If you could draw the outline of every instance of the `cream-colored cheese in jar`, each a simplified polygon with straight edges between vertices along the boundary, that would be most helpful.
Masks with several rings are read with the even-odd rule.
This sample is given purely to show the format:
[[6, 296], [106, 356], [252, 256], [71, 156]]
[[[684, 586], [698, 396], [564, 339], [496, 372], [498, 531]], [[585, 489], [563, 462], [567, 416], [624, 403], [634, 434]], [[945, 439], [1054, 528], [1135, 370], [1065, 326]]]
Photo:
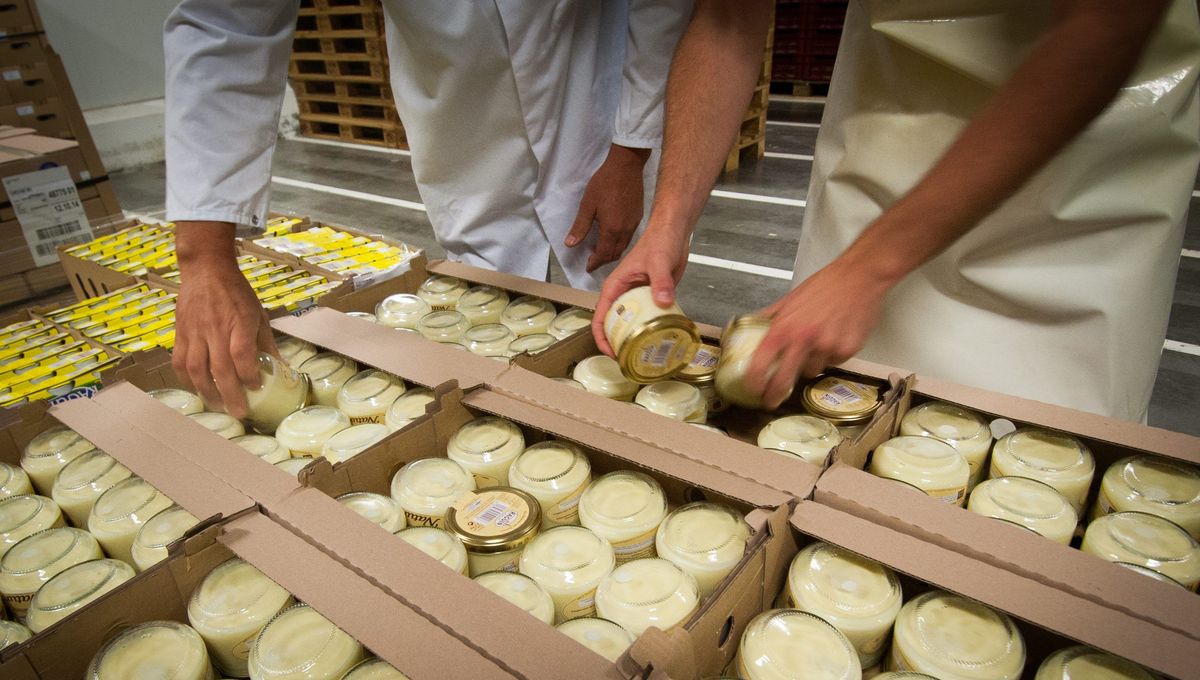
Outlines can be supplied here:
[[10, 646], [15, 645], [30, 639], [32, 637], [32, 633], [29, 628], [19, 623], [11, 621], [0, 619], [0, 650]]
[[913, 598], [903, 606], [896, 620], [888, 670], [910, 670], [926, 673], [945, 680], [1015, 680], [1021, 677], [1026, 657], [1024, 640], [1009, 617], [982, 604], [944, 591], [932, 591]]
[[733, 318], [723, 331], [721, 342], [721, 352], [715, 375], [715, 388], [717, 393], [725, 402], [751, 409], [759, 409], [763, 406], [760, 396], [752, 394], [746, 388], [745, 381], [750, 363], [756, 351], [770, 329], [770, 319], [753, 315], [742, 315]]
[[312, 357], [303, 363], [299, 370], [309, 377], [312, 404], [337, 407], [337, 396], [344, 384], [359, 371], [357, 363], [350, 358], [331, 352], [325, 352]]
[[[938, 680], [938, 679], [924, 673], [909, 671], [887, 671], [874, 676], [872, 680]], [[871, 677], [864, 672], [864, 678]]]
[[1071, 435], [1037, 428], [1021, 428], [999, 439], [993, 449], [989, 473], [989, 477], [1012, 476], [1028, 477], [1046, 483], [1060, 491], [1071, 502], [1077, 513], [1082, 515], [1093, 476], [1095, 466], [1093, 456], [1084, 444]]
[[908, 483], [918, 488], [931, 497], [959, 506], [964, 504], [970, 471], [965, 458], [951, 446], [939, 440], [927, 437], [899, 436], [886, 441], [877, 446], [872, 456], [869, 471], [875, 475]]
[[971, 473], [968, 484], [968, 493], [985, 477], [987, 458], [993, 443], [992, 433], [988, 422], [979, 414], [945, 402], [928, 401], [909, 410], [901, 420], [900, 435], [926, 436], [938, 439], [952, 446], [962, 454], [970, 467]]
[[410, 680], [407, 676], [386, 662], [381, 659], [375, 658], [365, 660], [354, 667], [343, 676], [340, 680]]
[[636, 559], [656, 557], [655, 539], [658, 528], [668, 512], [666, 500], [661, 484], [647, 475], [634, 471], [616, 471], [604, 475], [593, 482], [585, 491], [579, 502], [580, 523], [608, 541], [613, 546], [618, 565]]
[[350, 427], [350, 419], [336, 408], [318, 405], [305, 407], [287, 416], [279, 425], [275, 433], [275, 438], [287, 448], [292, 456], [315, 456], [321, 454], [326, 441], [335, 434]]
[[514, 338], [509, 344], [505, 352], [509, 356], [516, 356], [523, 353], [533, 355], [538, 354], [548, 349], [558, 341], [552, 335], [545, 333], [535, 333]]
[[146, 393], [169, 407], [184, 415], [189, 415], [201, 412], [205, 410], [204, 402], [199, 396], [186, 390], [174, 388], [165, 388], [150, 391]]
[[676, 380], [666, 380], [642, 387], [634, 398], [636, 403], [657, 414], [680, 421], [703, 423], [707, 421], [707, 403], [697, 388], [691, 385]]
[[295, 337], [288, 336], [276, 341], [276, 345], [280, 356], [292, 370], [299, 370], [303, 363], [318, 354], [318, 350], [312, 343]]
[[1114, 562], [1116, 565], [1144, 576], [1188, 590], [1185, 586], [1172, 578], [1154, 570], [1139, 564], [1135, 564], [1124, 562]]
[[277, 615], [295, 603], [291, 594], [253, 566], [239, 558], [231, 558], [210, 571], [191, 594], [187, 609], [188, 621], [204, 640], [218, 670], [227, 675], [245, 677], [248, 673], [248, 661], [251, 646], [261, 631]]
[[187, 416], [206, 429], [226, 439], [231, 439], [245, 435], [245, 428], [241, 422], [225, 413], [205, 411]]
[[604, 321], [604, 332], [614, 353], [620, 370], [629, 380], [641, 383], [650, 383], [669, 378], [686, 368], [702, 343], [696, 326], [675, 302], [665, 308], [656, 305], [649, 285], [630, 289], [617, 298], [607, 312]]
[[34, 437], [25, 447], [20, 465], [27, 474], [35, 490], [40, 494], [50, 495], [54, 480], [63, 466], [75, 458], [95, 448], [93, 444], [69, 428], [59, 425], [51, 428]]
[[269, 435], [249, 434], [233, 438], [232, 441], [245, 450], [265, 461], [272, 464], [291, 458], [291, 451], [274, 437]]
[[470, 322], [461, 313], [451, 310], [444, 311], [434, 311], [424, 317], [418, 322], [417, 330], [423, 337], [437, 342], [462, 344], [468, 331], [471, 327]]
[[132, 545], [138, 531], [150, 518], [172, 505], [172, 501], [143, 479], [132, 477], [115, 485], [100, 496], [94, 505], [88, 519], [87, 528], [97, 539], [108, 556], [133, 564]]
[[144, 523], [136, 534], [131, 550], [134, 565], [138, 571], [143, 571], [166, 559], [169, 545], [181, 537], [199, 522], [195, 516], [178, 505], [173, 505], [156, 514]]
[[1195, 538], [1200, 539], [1200, 468], [1184, 462], [1151, 455], [1141, 455], [1124, 458], [1111, 465], [1103, 475], [1098, 496], [1093, 511], [1094, 518], [1116, 511], [1139, 511], [1161, 516], [1184, 528]]
[[472, 327], [464, 334], [462, 343], [470, 352], [483, 356], [489, 356], [505, 354], [508, 350], [509, 344], [517, 337], [508, 327], [498, 323], [490, 323]]
[[392, 403], [385, 414], [384, 422], [392, 432], [398, 431], [426, 413], [426, 406], [435, 400], [435, 396], [431, 389], [421, 387], [409, 389]]
[[593, 315], [592, 311], [576, 307], [571, 307], [557, 314], [550, 324], [547, 332], [557, 340], [563, 340], [579, 332], [591, 327]]
[[205, 645], [199, 634], [189, 626], [172, 621], [151, 621], [131, 628], [120, 634], [105, 645], [92, 660], [86, 674], [87, 680], [124, 680], [158, 678], [168, 678], [172, 680], [211, 680], [214, 676]]
[[314, 680], [320, 678], [340, 678], [364, 658], [364, 650], [360, 643], [306, 604], [296, 604], [277, 614], [261, 631], [251, 646], [248, 667], [251, 680]]
[[361, 516], [382, 527], [390, 533], [396, 533], [407, 527], [404, 511], [392, 497], [369, 492], [352, 492], [336, 497], [339, 502]]
[[530, 446], [515, 459], [508, 472], [510, 485], [528, 493], [537, 499], [542, 509], [542, 528], [563, 525], [578, 524], [578, 501], [591, 481], [591, 464], [580, 448], [572, 443], [564, 441], [547, 441]]
[[572, 373], [573, 379], [583, 385], [587, 392], [618, 401], [632, 401], [640, 386], [625, 377], [616, 361], [606, 355], [597, 355], [583, 359], [577, 364]]
[[385, 425], [381, 423], [365, 423], [349, 427], [336, 433], [327, 439], [320, 454], [334, 463], [343, 462], [361, 453], [382, 440], [390, 434], [391, 430]]
[[1013, 522], [1064, 545], [1069, 544], [1078, 523], [1078, 518], [1072, 505], [1060, 492], [1043, 482], [1023, 477], [999, 477], [981, 482], [969, 496], [967, 509], [978, 514]]
[[832, 449], [842, 441], [842, 437], [837, 428], [827, 421], [818, 417], [806, 415], [793, 415], [775, 419], [768, 423], [758, 434], [757, 443], [759, 447], [790, 452], [809, 463], [820, 466], [824, 466]]
[[0, 500], [0, 558], [16, 544], [25, 538], [43, 530], [65, 526], [63, 515], [60, 508], [49, 498], [36, 495], [23, 495]]
[[595, 616], [595, 591], [600, 582], [616, 567], [615, 557], [611, 545], [589, 529], [575, 526], [559, 526], [547, 530], [536, 537], [526, 546], [520, 558], [520, 572], [533, 579], [550, 595], [554, 603], [555, 619], [560, 622], [578, 618]]
[[459, 463], [474, 475], [477, 488], [508, 485], [508, 471], [514, 461], [525, 449], [524, 435], [514, 423], [502, 418], [491, 416], [483, 416], [467, 422], [452, 435], [447, 446], [447, 454], [450, 459]]
[[48, 580], [36, 593], [31, 601], [26, 615], [29, 628], [33, 633], [41, 632], [134, 577], [134, 569], [120, 560], [100, 558], [79, 563], [60, 572]]
[[557, 315], [557, 311], [552, 303], [543, 299], [527, 295], [512, 300], [504, 309], [501, 314], [500, 323], [511, 329], [516, 336], [522, 336], [547, 333], [550, 325]]
[[[309, 397], [309, 387], [307, 375], [291, 368], [271, 355], [260, 353], [257, 358], [261, 385], [258, 390], [247, 390], [246, 395], [248, 406], [247, 422], [258, 432], [264, 434], [272, 434], [283, 419], [306, 405]], [[226, 437], [237, 436], [245, 432], [240, 432]]]
[[96, 538], [80, 528], [60, 527], [42, 531], [27, 537], [15, 545], [0, 558], [0, 593], [6, 606], [15, 619], [23, 621], [33, 596], [49, 579], [74, 565], [105, 557]]
[[366, 369], [349, 378], [339, 392], [337, 397], [338, 409], [349, 417], [351, 424], [374, 423], [382, 422], [387, 410], [395, 400], [405, 393], [407, 387], [400, 378], [376, 369]]
[[34, 490], [27, 473], [21, 467], [0, 462], [0, 499], [7, 498], [18, 495], [34, 494]]
[[1156, 515], [1129, 511], [1108, 514], [1091, 521], [1084, 535], [1081, 550], [1110, 561], [1137, 564], [1157, 571], [1173, 579], [1193, 591], [1200, 585], [1200, 543], [1181, 527]]
[[1034, 680], [1158, 680], [1158, 676], [1134, 663], [1119, 657], [1084, 646], [1074, 646], [1059, 650], [1047, 657], [1039, 667]]
[[458, 301], [469, 288], [468, 284], [458, 278], [439, 275], [432, 275], [421, 284], [417, 292], [418, 297], [428, 303], [433, 311], [452, 310], [456, 309]]
[[447, 458], [428, 458], [413, 461], [402, 467], [393, 477], [391, 484], [391, 496], [399, 503], [405, 514], [407, 524], [411, 526], [425, 526], [443, 528], [446, 512], [454, 501], [466, 493], [476, 489], [474, 476], [461, 464]]
[[370, 312], [352, 311], [344, 313], [349, 317], [362, 319], [374, 323], [379, 323], [379, 322], [375, 314]]
[[291, 458], [273, 464], [289, 475], [294, 477], [298, 475], [302, 469], [306, 467], [317, 458], [304, 456]]
[[416, 295], [408, 294], [393, 294], [383, 299], [376, 307], [374, 316], [377, 323], [384, 326], [392, 328], [416, 329], [420, 319], [432, 312], [433, 308], [430, 302]]
[[468, 492], [451, 504], [445, 516], [445, 529], [458, 538], [467, 550], [469, 573], [472, 577], [491, 571], [518, 571], [520, 556], [525, 546], [538, 534], [541, 525], [540, 507], [535, 498], [524, 492], [507, 486], [494, 486], [473, 492]]
[[750, 621], [742, 635], [735, 663], [738, 676], [747, 680], [862, 680], [862, 672], [855, 649], [843, 634], [828, 622], [813, 614], [793, 609], [774, 609], [762, 613]]
[[744, 555], [750, 529], [741, 515], [730, 507], [708, 502], [695, 502], [680, 507], [668, 514], [657, 530], [655, 543], [658, 556], [673, 563], [696, 580], [701, 599], [710, 595], [740, 561]]
[[94, 449], [70, 461], [63, 467], [53, 484], [51, 496], [73, 526], [85, 527], [91, 508], [99, 496], [117, 483], [132, 476], [132, 472], [106, 453], [98, 449]]
[[395, 535], [429, 556], [455, 571], [464, 575], [468, 575], [468, 557], [466, 549], [459, 538], [443, 529], [429, 526], [410, 526]]
[[629, 632], [614, 622], [604, 619], [590, 617], [570, 620], [559, 624], [556, 629], [609, 661], [616, 662], [632, 644], [634, 639]]
[[788, 574], [785, 593], [787, 606], [814, 614], [835, 627], [847, 638], [855, 649], [862, 667], [869, 668], [877, 664], [887, 651], [888, 637], [902, 605], [902, 588], [894, 572], [883, 565], [826, 542], [815, 542], [806, 547], [793, 559]]
[[473, 326], [479, 326], [487, 324], [499, 324], [503, 310], [509, 303], [509, 297], [506, 291], [490, 286], [480, 285], [468, 289], [458, 300], [456, 309], [465, 316]]
[[643, 558], [621, 564], [602, 580], [596, 591], [596, 606], [599, 617], [616, 622], [636, 638], [651, 626], [666, 630], [687, 620], [699, 607], [699, 593], [694, 578], [667, 560], [656, 558]]
[[561, 377], [552, 378], [552, 381], [559, 383], [578, 390], [587, 391], [587, 388], [581, 383], [573, 378]]
[[554, 625], [555, 607], [551, 597], [532, 579], [522, 574], [503, 571], [493, 571], [478, 575], [473, 580], [548, 625]]

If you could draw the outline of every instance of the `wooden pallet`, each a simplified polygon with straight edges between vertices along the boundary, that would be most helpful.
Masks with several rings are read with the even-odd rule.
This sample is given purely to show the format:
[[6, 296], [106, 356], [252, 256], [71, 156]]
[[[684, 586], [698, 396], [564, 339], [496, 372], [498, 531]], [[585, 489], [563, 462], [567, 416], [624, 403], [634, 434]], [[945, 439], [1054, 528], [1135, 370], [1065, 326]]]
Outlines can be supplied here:
[[294, 80], [343, 80], [350, 82], [386, 83], [389, 77], [387, 60], [365, 59], [356, 56], [338, 55], [327, 55], [323, 59], [292, 59], [289, 64], [289, 77]]
[[369, 12], [307, 13], [302, 10], [297, 20], [295, 38], [381, 38], [384, 34], [384, 21], [382, 12]]
[[407, 149], [407, 143], [403, 127], [399, 123], [366, 119], [345, 119], [338, 117], [300, 114], [300, 131], [302, 136], [392, 148]]
[[375, 11], [379, 10], [381, 6], [379, 0], [300, 0], [299, 7], [301, 12], [320, 12], [327, 13], [332, 12]]
[[760, 159], [764, 156], [766, 149], [766, 123], [769, 100], [773, 59], [774, 17], [772, 17], [765, 41], [761, 67], [758, 76], [757, 85], [753, 91], [735, 141], [727, 156], [724, 168], [725, 172], [737, 170], [743, 162]]
[[293, 79], [292, 85], [298, 99], [320, 100], [353, 103], [370, 103], [380, 101], [394, 101], [389, 82], [355, 82], [340, 80], [319, 79], [315, 80]]
[[311, 119], [318, 117], [333, 117], [350, 120], [362, 120], [401, 123], [393, 101], [389, 100], [360, 100], [344, 101], [297, 98], [301, 116]]
[[387, 54], [384, 39], [380, 37], [321, 37], [298, 37], [293, 40], [292, 60], [323, 59], [337, 56], [376, 60], [386, 60]]

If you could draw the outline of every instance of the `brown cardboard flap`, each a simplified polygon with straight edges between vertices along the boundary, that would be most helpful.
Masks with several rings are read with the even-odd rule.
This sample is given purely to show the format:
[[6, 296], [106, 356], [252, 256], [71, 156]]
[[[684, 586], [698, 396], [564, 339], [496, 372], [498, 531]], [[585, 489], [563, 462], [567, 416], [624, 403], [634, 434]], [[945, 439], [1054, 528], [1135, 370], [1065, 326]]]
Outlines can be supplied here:
[[175, 418], [140, 418], [136, 410], [125, 408], [124, 395], [131, 391], [181, 419], [185, 418], [138, 391], [118, 386], [101, 392], [95, 399], [75, 399], [60, 404], [50, 409], [50, 414], [106, 452], [197, 517], [204, 518], [216, 515], [230, 516], [254, 505], [250, 498], [237, 492], [214, 475], [188, 460], [180, 450], [189, 447], [188, 440], [174, 425]]
[[581, 290], [472, 266], [463, 263], [446, 260], [432, 260], [427, 267], [430, 273], [457, 277], [482, 285], [487, 285], [527, 295], [532, 295], [563, 304], [594, 310], [598, 299], [598, 293]]
[[1178, 678], [1200, 678], [1200, 641], [1161, 628], [1142, 620], [1061, 591], [1025, 577], [973, 559], [965, 555], [811, 501], [801, 501], [791, 521], [798, 530], [883, 563], [898, 571], [936, 586], [982, 602], [1027, 622], [1078, 641], [1127, 658], [1145, 666]]
[[905, 486], [844, 465], [834, 465], [818, 482], [815, 498], [818, 502], [1004, 569], [1013, 573], [1184, 635], [1200, 639], [1200, 596], [1180, 593], [1178, 587], [1150, 579], [1089, 554], [960, 508], [954, 508]]
[[[666, 631], [652, 627], [643, 633], [626, 652], [626, 658], [634, 664], [629, 670], [631, 674], [640, 668], [650, 668], [664, 675], [668, 678], [679, 679], [698, 677], [696, 646], [688, 632], [678, 627]], [[623, 661], [619, 659], [618, 666]]]
[[431, 387], [452, 379], [466, 387], [475, 386], [495, 377], [507, 367], [505, 363], [460, 350], [442, 346], [415, 334], [401, 332], [327, 308], [319, 308], [298, 317], [282, 317], [271, 322], [275, 329], [417, 383]]
[[[707, 468], [714, 468], [746, 482], [746, 489], [768, 487], [796, 498], [809, 498], [821, 470], [803, 461], [778, 455], [743, 442], [660, 416], [628, 404], [581, 392], [574, 388], [551, 381], [515, 366], [493, 383], [494, 392], [536, 407], [541, 417], [555, 423], [553, 429], [588, 438], [588, 442], [619, 442], [620, 450], [655, 461], [654, 466], [686, 479], [701, 479]], [[470, 400], [495, 400], [495, 395], [478, 392]], [[473, 405], [488, 408], [478, 401], [470, 401]]]

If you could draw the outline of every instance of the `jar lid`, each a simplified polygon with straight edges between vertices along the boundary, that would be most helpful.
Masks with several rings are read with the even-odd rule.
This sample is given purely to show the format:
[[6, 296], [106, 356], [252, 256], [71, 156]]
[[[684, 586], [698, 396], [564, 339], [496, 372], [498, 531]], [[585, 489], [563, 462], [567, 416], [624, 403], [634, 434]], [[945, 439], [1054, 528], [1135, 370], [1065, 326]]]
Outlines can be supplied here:
[[656, 317], [634, 329], [622, 343], [617, 354], [617, 363], [624, 376], [635, 383], [652, 383], [672, 377], [688, 366], [701, 344], [699, 330], [690, 318], [678, 314], [666, 314]]
[[515, 459], [509, 471], [510, 480], [516, 480], [528, 484], [554, 485], [559, 481], [581, 468], [590, 474], [590, 463], [580, 448], [571, 442], [560, 440], [552, 440], [531, 445]]
[[702, 343], [690, 362], [674, 378], [679, 381], [698, 386], [714, 385], [716, 371], [721, 355], [721, 347], [712, 344]]
[[481, 308], [501, 304], [507, 305], [509, 300], [508, 293], [501, 289], [486, 285], [479, 285], [466, 290], [458, 300], [458, 308]]
[[0, 572], [10, 575], [21, 575], [44, 570], [52, 570], [52, 566], [78, 551], [86, 551], [85, 559], [104, 557], [98, 542], [88, 531], [71, 527], [59, 527], [41, 530], [21, 540], [11, 547], [0, 559]]
[[30, 611], [55, 612], [77, 607], [83, 602], [89, 601], [103, 592], [108, 592], [120, 584], [132, 579], [136, 574], [133, 568], [121, 560], [102, 558], [87, 561], [71, 566], [49, 579], [34, 595], [30, 604]]
[[938, 401], [927, 401], [908, 411], [904, 416], [901, 424], [902, 434], [930, 436], [954, 445], [959, 442], [985, 439], [990, 440], [992, 436], [989, 424], [981, 415], [949, 403]]
[[276, 430], [276, 437], [291, 440], [301, 440], [310, 446], [319, 446], [322, 441], [350, 426], [350, 419], [339, 410], [330, 406], [316, 405], [302, 408], [292, 413], [282, 420]]
[[147, 394], [172, 409], [186, 415], [200, 412], [204, 410], [204, 405], [199, 396], [186, 390], [174, 388], [166, 388], [148, 391]]
[[741, 558], [751, 531], [741, 514], [729, 507], [714, 503], [702, 501], [682, 506], [669, 513], [658, 528], [658, 535], [661, 539], [660, 543], [669, 545], [671, 549], [693, 560], [704, 562], [724, 562], [730, 554]]
[[624, 375], [616, 361], [605, 355], [596, 355], [581, 360], [576, 366], [573, 372], [573, 379], [583, 385], [587, 391], [604, 396], [633, 396], [639, 387]]
[[508, 352], [513, 355], [524, 353], [535, 355], [548, 349], [557, 342], [555, 336], [545, 333], [536, 333], [514, 338], [508, 345]]
[[570, 307], [556, 315], [551, 322], [549, 330], [550, 334], [557, 338], [561, 339], [590, 327], [593, 319], [593, 312], [579, 307]]
[[470, 287], [463, 281], [455, 277], [440, 275], [432, 275], [421, 284], [417, 293], [423, 293], [430, 296], [459, 298]]
[[643, 473], [630, 470], [618, 470], [604, 475], [594, 481], [584, 492], [580, 500], [581, 513], [597, 516], [611, 522], [632, 522], [641, 516], [661, 513], [665, 516], [667, 504], [662, 487], [655, 479]]
[[555, 628], [610, 661], [615, 662], [633, 643], [633, 636], [618, 624], [606, 619], [587, 617], [569, 620], [560, 624]]
[[54, 482], [54, 489], [61, 491], [75, 491], [93, 484], [101, 478], [112, 475], [119, 481], [132, 476], [132, 472], [105, 452], [98, 449], [94, 449], [77, 457], [63, 466]]
[[389, 406], [385, 416], [385, 423], [394, 430], [426, 414], [426, 405], [436, 400], [432, 390], [423, 387], [408, 389]]
[[1058, 473], [1073, 470], [1094, 470], [1094, 460], [1089, 450], [1076, 438], [1068, 434], [1037, 428], [1022, 428], [1006, 435], [996, 443], [997, 450], [1006, 452], [1021, 464], [1032, 469], [1052, 473]]
[[546, 530], [533, 539], [526, 547], [521, 557], [521, 568], [523, 573], [548, 571], [569, 582], [575, 578], [572, 574], [596, 565], [605, 573], [611, 571], [615, 564], [615, 553], [610, 543], [585, 527], [570, 525], [561, 525]]
[[551, 316], [551, 322], [557, 311], [550, 301], [530, 295], [526, 295], [517, 298], [509, 303], [502, 312], [502, 319], [506, 322], [521, 325], [525, 325], [543, 316]]
[[276, 614], [259, 633], [250, 649], [249, 663], [252, 668], [260, 668], [265, 677], [288, 674], [299, 668], [307, 668], [317, 664], [322, 657], [347, 657], [346, 669], [361, 660], [363, 652], [359, 643], [307, 604], [296, 604]]
[[204, 411], [187, 416], [208, 430], [225, 438], [231, 438], [245, 434], [245, 429], [240, 421], [225, 413]]
[[415, 325], [417, 321], [432, 311], [431, 305], [419, 296], [411, 294], [394, 294], [385, 298], [376, 306], [374, 320], [386, 326]]
[[89, 521], [93, 519], [102, 522], [118, 521], [136, 514], [153, 504], [157, 500], [166, 498], [153, 486], [142, 478], [134, 476], [120, 482], [110, 488], [98, 497], [92, 509]]
[[348, 368], [357, 373], [357, 364], [350, 358], [333, 352], [324, 352], [311, 357], [302, 364], [299, 370], [309, 376], [310, 381], [319, 381], [328, 379]]
[[420, 498], [436, 504], [443, 504], [453, 501], [467, 492], [475, 489], [474, 475], [456, 461], [446, 458], [435, 457], [415, 460], [403, 466], [393, 477], [391, 485], [392, 497], [399, 499], [408, 496]]
[[389, 435], [392, 431], [386, 425], [379, 423], [365, 423], [357, 425], [353, 425], [334, 434], [327, 439], [321, 453], [332, 462], [341, 462], [349, 459], [377, 443]]
[[445, 516], [446, 529], [459, 538], [469, 550], [479, 553], [490, 553], [503, 552], [520, 548], [536, 535], [541, 523], [541, 511], [539, 502], [526, 492], [508, 486], [494, 486], [486, 489], [466, 492], [452, 503]]
[[62, 425], [57, 425], [43, 432], [32, 439], [25, 447], [23, 459], [37, 459], [57, 456], [68, 457], [73, 457], [96, 448], [93, 444], [71, 429]]
[[853, 424], [868, 421], [882, 404], [882, 396], [878, 387], [866, 384], [835, 375], [823, 375], [818, 377], [803, 388], [802, 401], [804, 408], [812, 414], [826, 419], [838, 424]]
[[401, 379], [377, 369], [365, 369], [348, 379], [339, 392], [338, 399], [353, 403], [373, 401], [386, 398], [389, 392], [395, 392], [397, 397], [405, 392], [405, 384]]
[[255, 567], [241, 559], [234, 557], [223, 562], [206, 575], [193, 592], [188, 604], [188, 618], [190, 622], [203, 621], [206, 627], [217, 630], [244, 627], [248, 618], [264, 618], [277, 613], [292, 601], [291, 594]]
[[291, 457], [290, 450], [281, 443], [275, 437], [268, 435], [248, 434], [232, 438], [231, 441], [252, 454], [271, 463], [275, 463]]
[[788, 587], [796, 606], [819, 615], [826, 611], [848, 617], [859, 618], [873, 617], [889, 611], [894, 617], [902, 605], [902, 593], [900, 581], [893, 572], [883, 565], [831, 544], [818, 541], [804, 548], [793, 560], [789, 569]]
[[181, 537], [190, 529], [200, 522], [197, 518], [179, 505], [173, 505], [153, 515], [139, 530], [135, 538], [136, 544], [149, 548], [165, 548], [173, 542]]
[[493, 416], [484, 416], [469, 421], [461, 426], [451, 437], [448, 447], [454, 450], [465, 458], [486, 461], [491, 460], [497, 452], [508, 446], [514, 441], [518, 442], [519, 448], [524, 449], [524, 436], [520, 428], [507, 419]]
[[642, 387], [638, 392], [635, 398], [635, 402], [651, 411], [676, 420], [683, 420], [694, 413], [703, 406], [704, 400], [699, 390], [692, 385], [675, 380], [666, 380]]
[[743, 634], [738, 657], [743, 667], [771, 669], [773, 676], [827, 680], [856, 679], [862, 677], [858, 653], [846, 637], [832, 625], [815, 615], [794, 609], [775, 609], [763, 613], [752, 619]]
[[107, 643], [93, 659], [86, 674], [87, 680], [102, 680], [119, 677], [153, 677], [168, 680], [187, 677], [192, 673], [198, 673], [210, 667], [205, 645], [199, 634], [189, 626], [172, 621], [151, 621], [128, 629]]
[[512, 330], [503, 324], [495, 323], [490, 323], [475, 326], [467, 330], [464, 335], [464, 339], [467, 343], [482, 344], [494, 344], [502, 342], [506, 345], [516, 337]]
[[1191, 563], [1200, 565], [1200, 544], [1188, 532], [1169, 520], [1145, 512], [1127, 511], [1113, 513], [1096, 518], [1088, 526], [1085, 536], [1085, 542], [1094, 543], [1088, 535], [1093, 533], [1105, 535], [1124, 551], [1147, 560], [1168, 565], [1172, 563]]
[[946, 667], [980, 669], [988, 668], [1011, 669], [1018, 673], [1024, 666], [1025, 646], [1020, 633], [1008, 616], [980, 603], [942, 591], [931, 591], [909, 601], [902, 610], [900, 617], [910, 619], [913, 631], [912, 642], [923, 650], [925, 654], [941, 661]]
[[1062, 493], [1041, 481], [1023, 477], [1003, 476], [982, 481], [972, 492], [972, 498], [977, 494], [983, 494], [1000, 508], [1014, 516], [1031, 520], [1048, 520], [1068, 515], [1075, 521], [1076, 515], [1074, 508]]
[[1200, 504], [1200, 469], [1193, 465], [1152, 455], [1140, 455], [1121, 460], [1113, 466], [1131, 490], [1149, 502], [1163, 504], [1175, 507]]

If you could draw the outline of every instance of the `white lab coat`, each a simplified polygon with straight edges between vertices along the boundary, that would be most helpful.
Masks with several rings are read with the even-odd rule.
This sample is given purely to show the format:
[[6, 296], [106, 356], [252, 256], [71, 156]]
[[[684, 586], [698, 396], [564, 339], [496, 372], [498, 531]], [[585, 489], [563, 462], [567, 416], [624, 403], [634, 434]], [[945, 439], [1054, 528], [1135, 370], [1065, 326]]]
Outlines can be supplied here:
[[[879, 326], [859, 356], [940, 378], [1129, 420], [1144, 419], [1163, 345], [1189, 201], [1198, 161], [1200, 37], [1194, 1], [1176, 0], [1136, 72], [1113, 105], [1027, 185], [949, 249], [904, 279], [888, 296]], [[803, 280], [839, 255], [884, 209], [914, 186], [1015, 68], [1051, 20], [1055, 5], [1041, 0], [942, 0], [920, 4], [878, 0], [852, 0], [817, 144], [813, 174], [796, 263], [796, 281]]]
[[[608, 268], [592, 275], [583, 271], [597, 234], [573, 250], [563, 245], [588, 181], [606, 157], [611, 143], [640, 148], [661, 147], [663, 94], [673, 48], [690, 15], [691, 0], [565, 0], [538, 2], [511, 0], [384, 0], [392, 86], [411, 147], [413, 170], [436, 237], [452, 259], [534, 278], [545, 278], [552, 251], [575, 287], [597, 289]], [[223, 0], [183, 0], [166, 24], [168, 217], [261, 225], [268, 210], [270, 165], [297, 7], [296, 1], [227, 3]], [[646, 165], [647, 191], [651, 190], [657, 160]]]

